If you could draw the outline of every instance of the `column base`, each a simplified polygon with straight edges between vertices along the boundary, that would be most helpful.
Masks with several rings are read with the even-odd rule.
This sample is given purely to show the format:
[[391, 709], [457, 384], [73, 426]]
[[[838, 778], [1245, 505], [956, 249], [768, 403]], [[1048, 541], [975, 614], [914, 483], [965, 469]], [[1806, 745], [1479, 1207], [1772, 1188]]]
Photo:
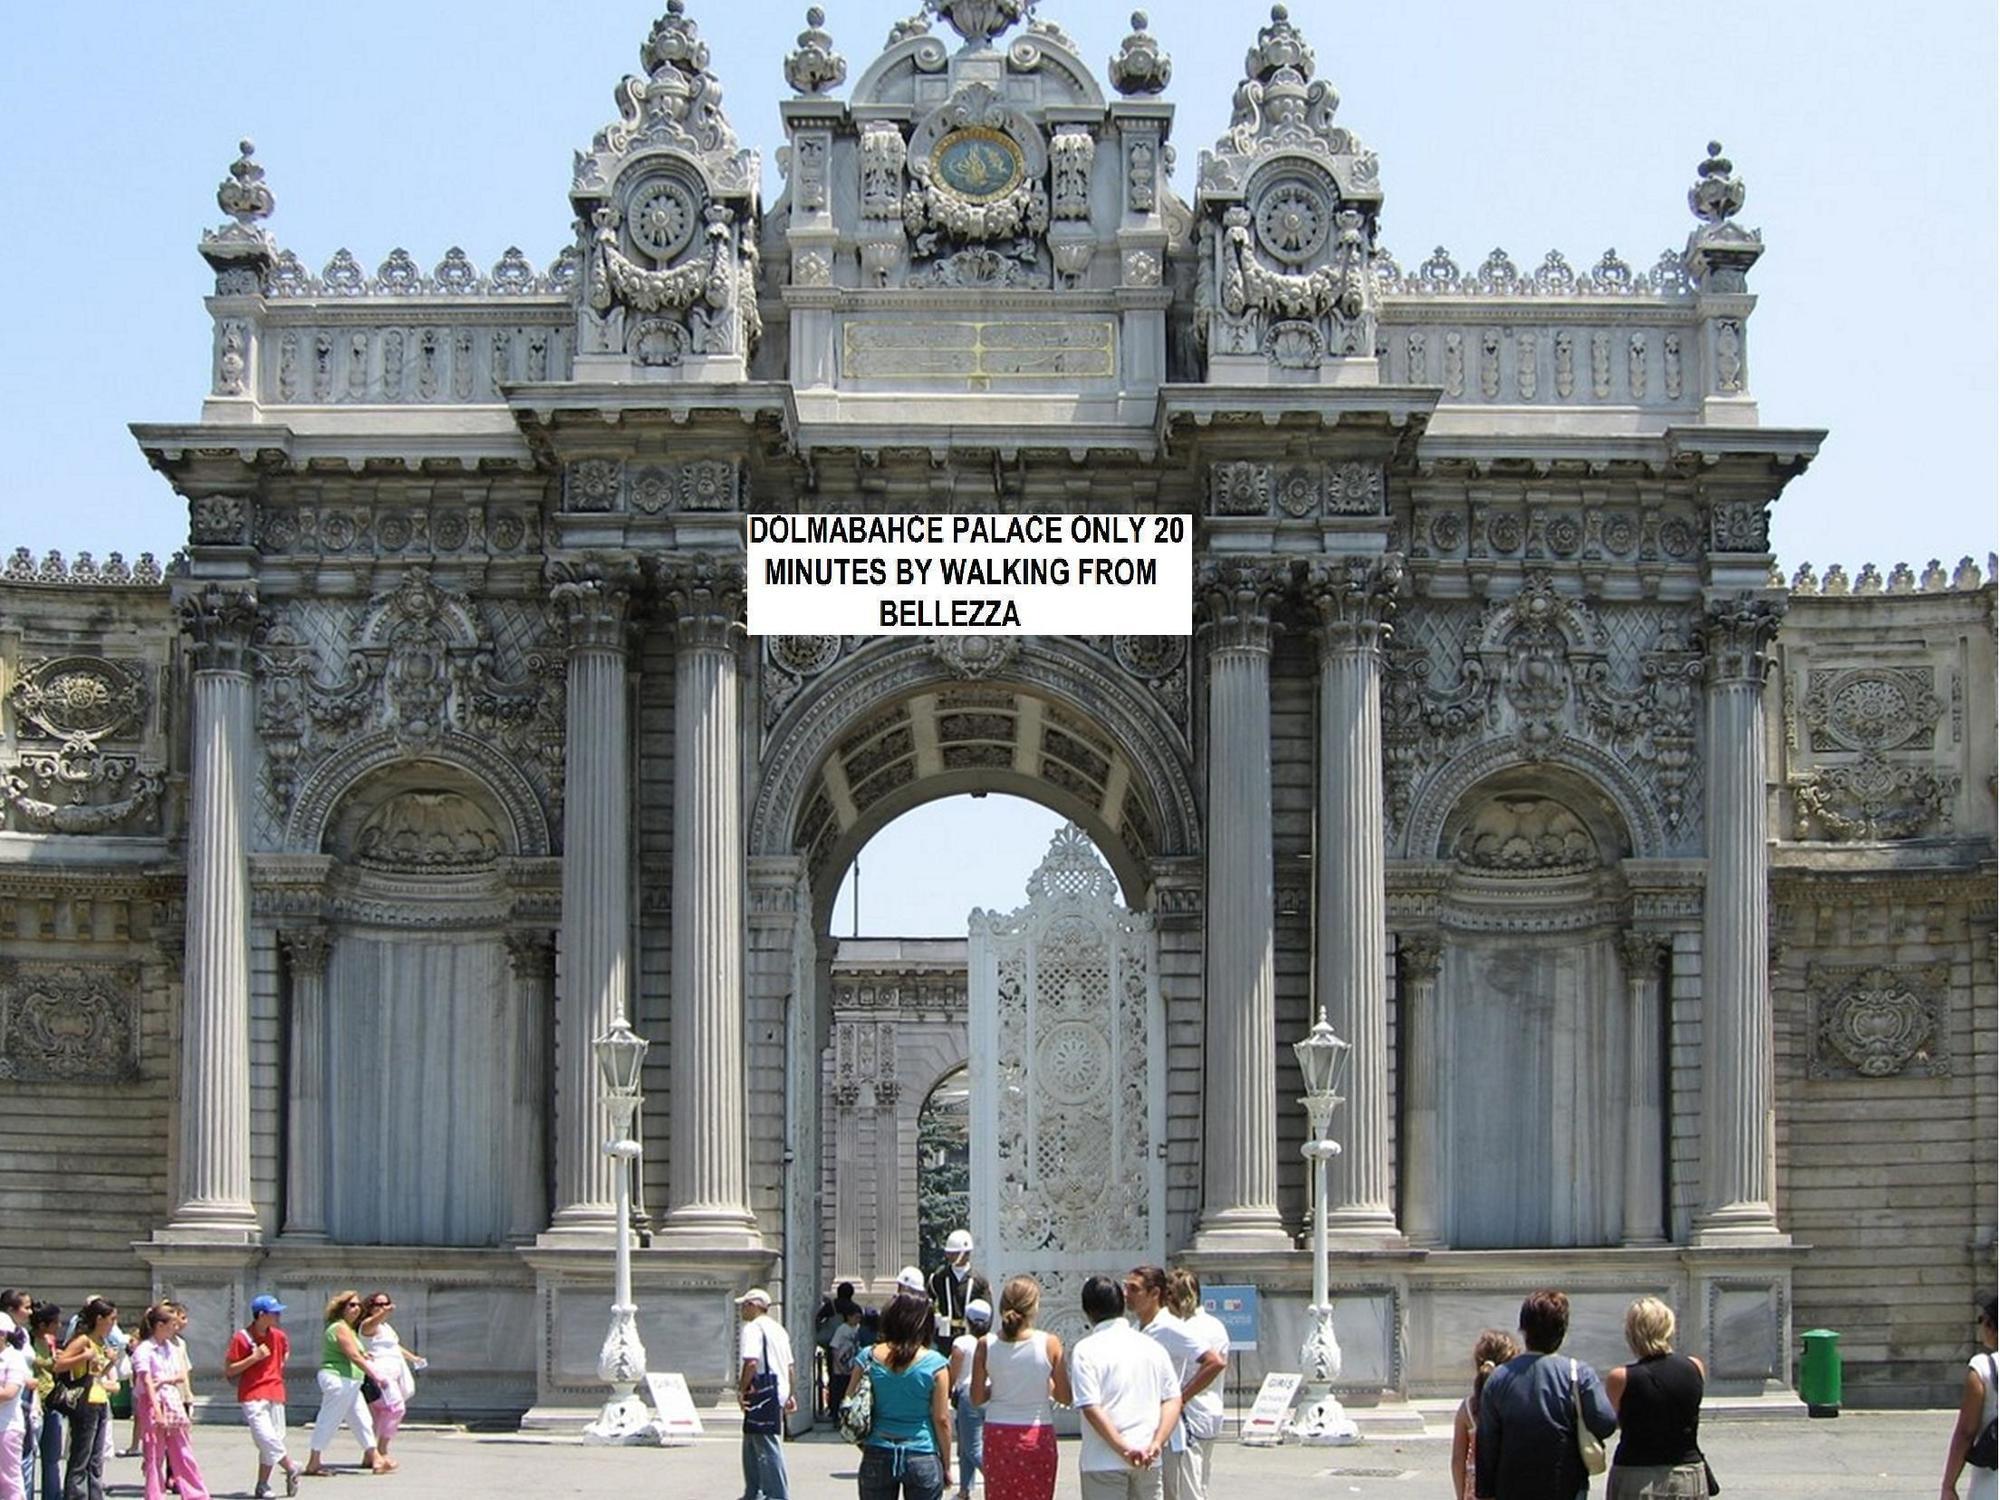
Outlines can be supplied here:
[[1330, 1249], [1340, 1251], [1369, 1250], [1395, 1250], [1407, 1248], [1409, 1241], [1398, 1226], [1392, 1212], [1384, 1208], [1333, 1209], [1328, 1216], [1328, 1241]]
[[258, 1242], [262, 1237], [262, 1229], [253, 1205], [246, 1201], [213, 1200], [184, 1203], [177, 1209], [168, 1224], [155, 1230], [152, 1239], [161, 1243], [222, 1244], [245, 1244]]
[[1261, 1251], [1289, 1251], [1297, 1246], [1274, 1208], [1227, 1209], [1204, 1215], [1198, 1224], [1191, 1247], [1198, 1252], [1235, 1253]]
[[1779, 1228], [1772, 1205], [1760, 1202], [1739, 1202], [1699, 1215], [1693, 1227], [1689, 1243], [1702, 1247], [1782, 1247], [1791, 1245], [1791, 1236]]
[[689, 1250], [758, 1251], [766, 1247], [755, 1217], [740, 1211], [690, 1208], [669, 1212], [654, 1231], [652, 1241], [656, 1248], [671, 1250]]
[[573, 1242], [579, 1238], [586, 1243], [609, 1243], [617, 1231], [618, 1217], [615, 1202], [586, 1202], [566, 1206], [555, 1211], [546, 1230], [534, 1237], [537, 1244], [552, 1239], [558, 1244]]

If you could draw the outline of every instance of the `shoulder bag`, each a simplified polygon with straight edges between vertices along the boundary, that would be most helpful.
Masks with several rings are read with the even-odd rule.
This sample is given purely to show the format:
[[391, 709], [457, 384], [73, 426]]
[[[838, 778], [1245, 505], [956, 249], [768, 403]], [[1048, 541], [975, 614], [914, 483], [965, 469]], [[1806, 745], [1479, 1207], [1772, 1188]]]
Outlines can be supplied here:
[[872, 1360], [872, 1352], [856, 1356], [853, 1368], [861, 1372], [863, 1377], [859, 1384], [841, 1401], [838, 1414], [839, 1427], [842, 1437], [856, 1446], [865, 1446], [872, 1430], [873, 1411], [872, 1380], [868, 1373]]
[[1572, 1382], [1572, 1406], [1578, 1451], [1587, 1476], [1602, 1474], [1608, 1465], [1604, 1443], [1585, 1424], [1581, 1402], [1578, 1361], [1570, 1360]]
[[[1996, 1431], [1996, 1422], [1988, 1421], [1969, 1446], [1965, 1462], [1969, 1465], [1988, 1470], [2000, 1468], [2000, 1431]], [[1988, 1365], [1987, 1392], [1990, 1401], [1996, 1384], [2000, 1384], [2000, 1363], [1996, 1363], [1994, 1356], [1990, 1354], [1986, 1356]]]
[[782, 1426], [782, 1405], [779, 1395], [779, 1377], [771, 1367], [768, 1333], [763, 1335], [763, 1353], [758, 1373], [752, 1378], [743, 1418], [744, 1432], [768, 1435], [779, 1433]]

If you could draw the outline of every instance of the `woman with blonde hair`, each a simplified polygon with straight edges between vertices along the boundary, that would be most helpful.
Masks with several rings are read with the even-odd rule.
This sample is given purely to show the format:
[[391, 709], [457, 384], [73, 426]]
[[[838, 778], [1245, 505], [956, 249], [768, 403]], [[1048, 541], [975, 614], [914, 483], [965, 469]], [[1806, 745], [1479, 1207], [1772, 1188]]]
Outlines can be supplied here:
[[1070, 1382], [1060, 1339], [1035, 1327], [1041, 1292], [1034, 1278], [1016, 1275], [1003, 1287], [997, 1331], [981, 1341], [974, 1355], [971, 1400], [985, 1408], [984, 1467], [988, 1500], [1051, 1500], [1055, 1489], [1057, 1461], [1054, 1404], [1071, 1404]]
[[1460, 1404], [1454, 1416], [1450, 1469], [1453, 1485], [1453, 1500], [1472, 1500], [1475, 1493], [1473, 1452], [1478, 1423], [1480, 1398], [1488, 1378], [1497, 1367], [1522, 1353], [1520, 1344], [1509, 1332], [1489, 1327], [1481, 1332], [1475, 1342], [1472, 1357], [1476, 1374], [1471, 1392]]
[[1698, 1423], [1706, 1373], [1700, 1359], [1674, 1352], [1675, 1316], [1665, 1302], [1647, 1295], [1630, 1304], [1624, 1321], [1625, 1338], [1636, 1360], [1606, 1373], [1605, 1392], [1620, 1421], [1620, 1439], [1609, 1473], [1606, 1500], [1704, 1500], [1709, 1493], [1707, 1464], [1698, 1443]]
[[397, 1464], [380, 1454], [368, 1404], [362, 1397], [363, 1378], [366, 1373], [366, 1356], [356, 1330], [363, 1307], [358, 1291], [348, 1290], [336, 1293], [325, 1306], [322, 1354], [317, 1376], [321, 1399], [305, 1475], [326, 1473], [322, 1458], [343, 1424], [349, 1425], [363, 1448], [363, 1464], [374, 1473], [393, 1471]]

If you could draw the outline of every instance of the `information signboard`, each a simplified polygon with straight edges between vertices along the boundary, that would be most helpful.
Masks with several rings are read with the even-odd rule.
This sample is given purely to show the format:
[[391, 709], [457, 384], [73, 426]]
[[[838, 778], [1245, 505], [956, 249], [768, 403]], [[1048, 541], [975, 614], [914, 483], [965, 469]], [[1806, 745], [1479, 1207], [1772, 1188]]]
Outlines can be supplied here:
[[1258, 1346], [1259, 1293], [1253, 1285], [1212, 1285], [1203, 1289], [1203, 1308], [1223, 1324], [1229, 1335], [1231, 1352], [1255, 1350]]
[[1271, 1373], [1266, 1376], [1250, 1412], [1241, 1424], [1239, 1439], [1245, 1445], [1272, 1445], [1283, 1441], [1291, 1410], [1303, 1378], [1299, 1373]]

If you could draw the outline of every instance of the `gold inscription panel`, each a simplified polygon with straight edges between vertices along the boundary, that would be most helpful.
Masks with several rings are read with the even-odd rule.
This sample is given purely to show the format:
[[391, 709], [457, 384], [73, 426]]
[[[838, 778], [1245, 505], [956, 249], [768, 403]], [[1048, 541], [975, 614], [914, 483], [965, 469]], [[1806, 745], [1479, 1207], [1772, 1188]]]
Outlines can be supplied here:
[[844, 376], [855, 379], [931, 378], [952, 379], [1110, 379], [1116, 375], [1115, 324], [1106, 318], [1059, 321], [969, 321], [849, 322], [843, 327], [842, 364]]

